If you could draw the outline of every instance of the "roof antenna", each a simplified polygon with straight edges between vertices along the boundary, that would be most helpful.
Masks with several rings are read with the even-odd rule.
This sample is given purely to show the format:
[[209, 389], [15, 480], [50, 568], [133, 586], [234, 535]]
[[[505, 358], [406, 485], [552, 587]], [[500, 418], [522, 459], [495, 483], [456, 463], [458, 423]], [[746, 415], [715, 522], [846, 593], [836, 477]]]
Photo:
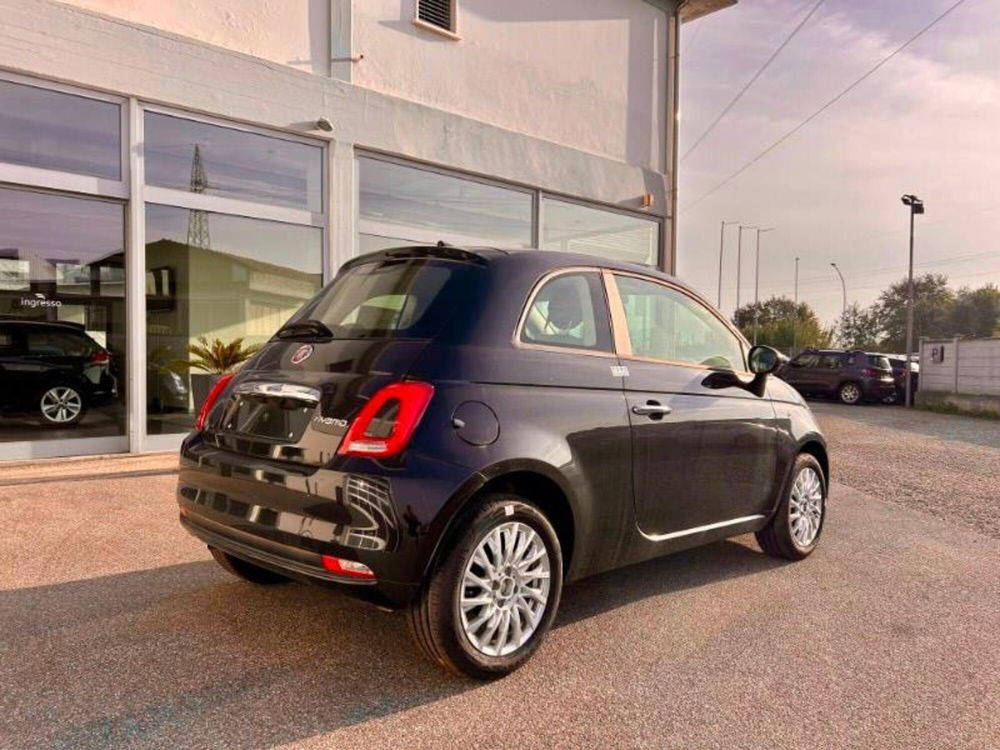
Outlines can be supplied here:
[[445, 241], [441, 240], [439, 240], [436, 244], [437, 247], [440, 248], [448, 247], [449, 246]]

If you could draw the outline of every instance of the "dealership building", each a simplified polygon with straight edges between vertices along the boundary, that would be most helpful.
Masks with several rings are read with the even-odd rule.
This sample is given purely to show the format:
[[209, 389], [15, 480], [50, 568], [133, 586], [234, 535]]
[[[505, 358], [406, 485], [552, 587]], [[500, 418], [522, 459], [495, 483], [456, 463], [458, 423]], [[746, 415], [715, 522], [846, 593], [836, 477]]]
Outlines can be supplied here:
[[[190, 427], [208, 373], [191, 364], [191, 346], [239, 349], [262, 343], [348, 259], [360, 253], [403, 244], [443, 242], [575, 251], [673, 269], [678, 47], [680, 25], [736, 0], [194, 0], [0, 0], [0, 460], [173, 450]], [[69, 377], [85, 379], [79, 404], [60, 384]]]

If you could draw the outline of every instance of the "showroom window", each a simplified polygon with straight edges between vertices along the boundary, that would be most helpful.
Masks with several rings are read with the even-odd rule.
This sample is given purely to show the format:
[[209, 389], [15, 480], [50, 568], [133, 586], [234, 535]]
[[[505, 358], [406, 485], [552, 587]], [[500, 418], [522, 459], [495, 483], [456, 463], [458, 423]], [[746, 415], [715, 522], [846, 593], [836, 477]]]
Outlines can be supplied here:
[[126, 450], [127, 446], [127, 344], [125, 224], [127, 185], [123, 172], [123, 105], [114, 98], [83, 94], [61, 86], [46, 87], [6, 73], [0, 81], [0, 199], [0, 459], [24, 458]]
[[660, 221], [580, 204], [544, 195], [542, 213], [541, 249], [588, 254], [656, 267], [658, 258]]
[[184, 433], [192, 429], [196, 410], [220, 374], [238, 367], [322, 286], [324, 245], [323, 147], [299, 140], [220, 125], [157, 111], [146, 111], [144, 118], [145, 189], [146, 433], [150, 436]]
[[494, 245], [500, 247], [531, 247], [533, 234], [533, 194], [531, 190], [511, 188], [372, 157], [359, 157], [359, 244], [361, 253], [405, 244], [446, 242], [457, 245]]

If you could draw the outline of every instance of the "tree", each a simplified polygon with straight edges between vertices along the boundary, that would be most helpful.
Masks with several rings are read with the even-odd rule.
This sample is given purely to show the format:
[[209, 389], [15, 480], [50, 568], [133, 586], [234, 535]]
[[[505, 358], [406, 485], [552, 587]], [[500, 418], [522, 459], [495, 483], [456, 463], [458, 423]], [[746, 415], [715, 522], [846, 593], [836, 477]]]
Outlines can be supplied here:
[[879, 322], [877, 313], [874, 308], [862, 308], [855, 302], [846, 309], [840, 318], [836, 327], [838, 339], [845, 348], [850, 349], [874, 350], [879, 348], [880, 338]]
[[991, 337], [1000, 333], [1000, 289], [991, 284], [979, 289], [961, 288], [957, 294], [949, 316], [949, 334], [955, 336], [969, 336], [979, 338]]
[[[947, 287], [947, 277], [939, 274], [928, 274], [914, 278], [914, 317], [913, 342], [915, 347], [921, 336], [932, 337], [948, 337], [951, 311], [955, 301], [955, 294]], [[906, 343], [907, 299], [907, 283], [905, 279], [892, 285], [881, 293], [872, 310], [879, 330], [884, 334], [879, 348], [892, 352], [903, 352]]]
[[733, 321], [749, 340], [753, 341], [755, 329], [757, 343], [771, 346], [784, 351], [790, 351], [794, 346], [799, 349], [810, 347], [821, 347], [830, 346], [832, 339], [832, 330], [823, 328], [815, 313], [807, 303], [796, 303], [786, 297], [773, 297], [765, 301], [743, 305], [735, 311]]

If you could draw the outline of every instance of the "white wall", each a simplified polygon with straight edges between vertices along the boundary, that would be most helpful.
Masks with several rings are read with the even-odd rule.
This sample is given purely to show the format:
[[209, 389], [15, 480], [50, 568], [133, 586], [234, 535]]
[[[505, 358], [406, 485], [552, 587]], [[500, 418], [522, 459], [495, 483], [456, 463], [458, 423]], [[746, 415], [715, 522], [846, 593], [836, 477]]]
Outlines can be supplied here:
[[642, 0], [458, 0], [458, 32], [462, 40], [455, 41], [412, 25], [416, 0], [354, 0], [354, 53], [365, 57], [353, 67], [352, 83], [626, 162], [664, 171], [667, 13]]
[[[351, 66], [351, 83], [511, 130], [665, 173], [666, 51], [667, 13], [645, 0], [458, 0], [459, 42], [413, 25], [416, 0], [353, 0], [353, 54], [365, 57]], [[69, 4], [166, 31], [324, 76], [330, 73], [331, 1], [344, 8], [342, 0], [66, 0]]]
[[[926, 340], [922, 342], [921, 357], [920, 390], [951, 392], [968, 395], [981, 395], [1000, 396], [1000, 339], [970, 340], [947, 339], [943, 340]], [[933, 362], [932, 351], [935, 347], [944, 347], [944, 360], [938, 363]]]
[[149, 26], [321, 75], [329, 74], [330, 16], [330, 0], [62, 0], [71, 5]]

